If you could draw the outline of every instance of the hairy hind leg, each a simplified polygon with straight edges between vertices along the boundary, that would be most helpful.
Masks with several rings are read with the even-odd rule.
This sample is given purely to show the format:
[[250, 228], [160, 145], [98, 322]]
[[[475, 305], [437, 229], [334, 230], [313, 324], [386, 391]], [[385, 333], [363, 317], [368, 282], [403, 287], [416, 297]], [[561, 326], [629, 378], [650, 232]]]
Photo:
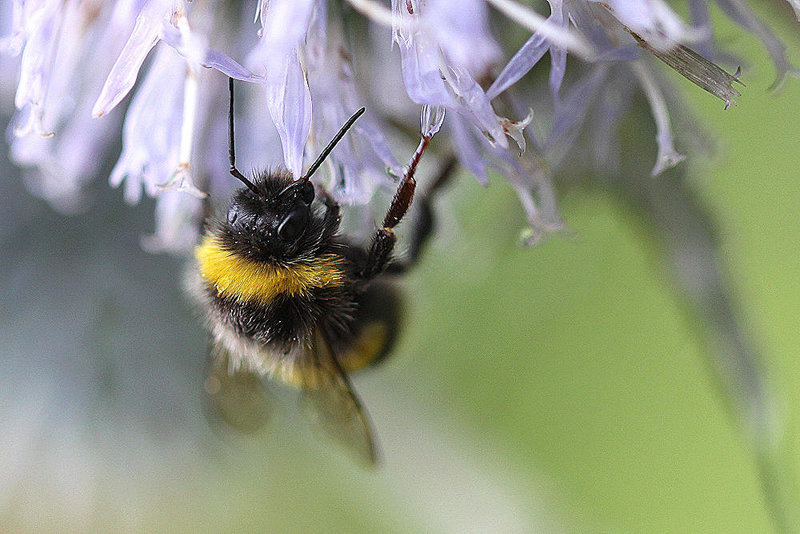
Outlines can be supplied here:
[[392, 255], [396, 241], [394, 229], [400, 222], [408, 210], [413, 200], [416, 187], [415, 172], [421, 157], [429, 145], [434, 133], [422, 135], [420, 142], [407, 167], [400, 181], [396, 192], [391, 202], [382, 226], [375, 234], [367, 253], [366, 259], [360, 270], [359, 274], [362, 279], [369, 280], [374, 278], [384, 272], [392, 259]]
[[413, 266], [417, 261], [424, 246], [432, 233], [435, 223], [435, 216], [432, 204], [436, 193], [447, 184], [454, 174], [457, 166], [457, 158], [451, 154], [445, 160], [432, 184], [426, 192], [419, 195], [416, 204], [418, 212], [415, 223], [409, 238], [409, 249], [406, 257], [401, 260], [390, 263], [385, 271], [394, 274], [401, 274]]

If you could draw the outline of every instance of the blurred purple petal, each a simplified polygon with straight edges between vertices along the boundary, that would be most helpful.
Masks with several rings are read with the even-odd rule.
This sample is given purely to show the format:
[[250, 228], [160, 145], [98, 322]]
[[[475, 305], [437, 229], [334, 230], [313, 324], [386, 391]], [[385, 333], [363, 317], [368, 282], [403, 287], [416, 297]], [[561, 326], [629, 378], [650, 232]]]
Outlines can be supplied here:
[[170, 0], [149, 0], [144, 6], [138, 16], [132, 33], [110, 73], [93, 109], [93, 116], [100, 117], [115, 107], [128, 93], [134, 85], [143, 62], [150, 51], [158, 41], [162, 25], [172, 14], [175, 8], [175, 2]]
[[605, 21], [609, 19], [613, 19], [613, 16], [604, 8], [591, 1], [571, 1], [567, 6], [569, 17], [574, 25], [589, 41], [599, 55], [616, 48], [616, 44], [612, 43], [609, 37]]
[[202, 64], [206, 67], [215, 69], [229, 77], [242, 81], [251, 82], [263, 83], [263, 77], [255, 75], [249, 70], [225, 54], [216, 50], [209, 48], [206, 51], [206, 55]]
[[553, 164], [557, 164], [563, 156], [571, 147], [587, 115], [588, 109], [605, 80], [609, 70], [605, 63], [594, 67], [573, 85], [568, 90], [555, 111], [552, 129], [545, 143], [545, 150]]
[[24, 5], [23, 0], [12, 0], [11, 11], [11, 16], [9, 17], [8, 13], [3, 17], [6, 21], [10, 18], [9, 30], [7, 35], [0, 37], [0, 52], [4, 52], [12, 56], [16, 56], [20, 54], [25, 44]]
[[[567, 52], [566, 48], [555, 45], [550, 48], [551, 62], [551, 66], [549, 80], [550, 89], [554, 99], [558, 100], [559, 91], [564, 78], [566, 68]], [[566, 31], [568, 27], [568, 22], [562, 0], [549, 0], [551, 7], [552, 14], [550, 18], [553, 24], [563, 27]]]
[[540, 33], [533, 33], [524, 44], [509, 61], [494, 81], [487, 91], [487, 98], [493, 99], [510, 87], [523, 77], [540, 60], [550, 47], [550, 43]]
[[284, 159], [287, 167], [297, 178], [303, 175], [303, 155], [310, 128], [312, 113], [312, 105], [310, 91], [296, 52], [292, 52], [283, 60], [283, 64], [267, 74], [267, 104], [273, 121], [278, 131], [283, 147]]
[[593, 155], [596, 167], [610, 173], [615, 173], [618, 169], [620, 150], [618, 135], [618, 128], [624, 114], [629, 110], [632, 99], [631, 95], [634, 90], [634, 86], [630, 79], [630, 75], [622, 69], [617, 69], [612, 84], [602, 91], [598, 102], [595, 107], [590, 134], [591, 143], [594, 148]]
[[[358, 92], [348, 53], [335, 53], [346, 49], [339, 28], [332, 28], [330, 32], [324, 26], [321, 10], [317, 10], [312, 20], [312, 27], [315, 31], [310, 32], [305, 47], [305, 56], [312, 99], [316, 103], [313, 107], [313, 128], [312, 135], [314, 150], [320, 150], [332, 138], [354, 111], [364, 104], [364, 97]], [[348, 204], [365, 204], [372, 197], [376, 187], [391, 184], [387, 169], [397, 174], [402, 173], [402, 168], [391, 152], [383, 134], [384, 125], [369, 111], [355, 123], [355, 125], [329, 156], [327, 168], [330, 172], [333, 185], [332, 193], [338, 201]]]
[[383, 134], [374, 122], [370, 120], [369, 116], [366, 116], [356, 124], [355, 129], [360, 135], [365, 140], [369, 143], [371, 149], [380, 160], [384, 167], [396, 175], [402, 174], [402, 167], [392, 153]]
[[648, 100], [656, 124], [657, 132], [656, 140], [658, 147], [657, 161], [651, 173], [654, 177], [667, 169], [673, 167], [685, 159], [685, 155], [679, 153], [674, 149], [669, 114], [664, 98], [660, 90], [653, 80], [652, 76], [647, 70], [643, 63], [634, 63], [632, 67]]
[[541, 169], [530, 170], [527, 165], [508, 150], [487, 144], [486, 150], [494, 156], [493, 163], [507, 178], [516, 192], [526, 214], [526, 218], [530, 226], [531, 233], [528, 244], [535, 244], [545, 232], [552, 232], [560, 229], [564, 226], [559, 213], [555, 191], [550, 180]]
[[479, 77], [486, 73], [490, 67], [502, 57], [501, 49], [489, 31], [487, 9], [484, 0], [460, 0], [456, 2], [449, 0], [427, 0], [423, 14], [423, 24], [432, 34], [449, 62], [467, 69], [474, 76]]
[[696, 28], [705, 30], [708, 34], [706, 38], [698, 41], [692, 45], [692, 49], [707, 59], [714, 61], [714, 40], [711, 31], [712, 26], [709, 12], [707, 0], [689, 0], [688, 4], [690, 16], [693, 26]]
[[757, 17], [747, 5], [739, 0], [716, 0], [717, 4], [730, 18], [760, 39], [767, 50], [778, 72], [773, 87], [777, 87], [784, 79], [787, 73], [797, 73], [798, 69], [789, 61], [786, 55], [786, 47], [776, 35], [770, 30], [768, 26]]
[[186, 71], [183, 61], [172, 48], [162, 46], [158, 50], [151, 66], [136, 93], [125, 115], [122, 153], [112, 172], [109, 180], [112, 186], [117, 187], [125, 180], [125, 200], [130, 203], [138, 202], [143, 188], [151, 197], [158, 193], [158, 185], [165, 183], [178, 167], [179, 157], [184, 80]]
[[448, 120], [451, 129], [455, 152], [461, 164], [473, 173], [482, 185], [488, 185], [487, 164], [473, 133], [474, 127], [467, 122], [464, 118], [453, 112]]

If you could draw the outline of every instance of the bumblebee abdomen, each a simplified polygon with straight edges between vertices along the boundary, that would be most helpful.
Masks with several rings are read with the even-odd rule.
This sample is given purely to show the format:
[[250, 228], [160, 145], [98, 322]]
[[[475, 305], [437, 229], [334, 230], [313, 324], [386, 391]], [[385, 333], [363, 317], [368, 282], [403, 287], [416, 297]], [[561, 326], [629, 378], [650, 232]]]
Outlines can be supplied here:
[[315, 327], [323, 321], [327, 323], [337, 321], [343, 330], [348, 328], [354, 307], [342, 292], [334, 289], [316, 289], [309, 295], [290, 296], [286, 295], [277, 296], [268, 303], [243, 300], [224, 296], [207, 286], [208, 296], [219, 320], [231, 327], [239, 334], [258, 342], [269, 345], [283, 352], [308, 341]]

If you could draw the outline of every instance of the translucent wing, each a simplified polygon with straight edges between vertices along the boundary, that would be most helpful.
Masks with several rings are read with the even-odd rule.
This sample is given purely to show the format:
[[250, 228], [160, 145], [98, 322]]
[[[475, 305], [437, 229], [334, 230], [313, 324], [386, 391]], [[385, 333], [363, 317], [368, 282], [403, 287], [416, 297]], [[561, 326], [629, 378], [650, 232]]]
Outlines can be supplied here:
[[229, 426], [243, 433], [252, 433], [263, 427], [270, 417], [270, 400], [258, 374], [240, 370], [230, 372], [228, 352], [217, 344], [212, 348], [211, 355], [204, 386], [207, 397], [207, 412], [211, 419], [224, 421]]
[[377, 460], [377, 452], [370, 425], [366, 412], [351, 386], [321, 328], [317, 328], [311, 348], [307, 353], [301, 369], [303, 398], [308, 416], [322, 428], [327, 434], [353, 452], [368, 465], [374, 465]]

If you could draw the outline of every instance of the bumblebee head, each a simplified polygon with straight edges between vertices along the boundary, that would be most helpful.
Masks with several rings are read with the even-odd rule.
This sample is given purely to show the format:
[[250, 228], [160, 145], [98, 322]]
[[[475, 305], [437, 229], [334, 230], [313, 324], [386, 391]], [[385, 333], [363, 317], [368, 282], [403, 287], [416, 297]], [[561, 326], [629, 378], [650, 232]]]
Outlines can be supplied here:
[[220, 233], [227, 248], [237, 254], [249, 259], [274, 263], [286, 263], [294, 260], [312, 257], [319, 247], [323, 235], [332, 235], [331, 231], [325, 231], [326, 221], [312, 206], [315, 195], [314, 185], [306, 177], [295, 181], [287, 171], [265, 172], [253, 182], [253, 188], [241, 188], [233, 195], [225, 220], [221, 221]]
[[333, 236], [338, 228], [338, 217], [321, 216], [311, 208], [316, 193], [309, 179], [320, 166], [352, 125], [366, 110], [362, 107], [350, 117], [301, 178], [295, 180], [289, 171], [282, 169], [272, 172], [266, 171], [252, 181], [245, 177], [235, 166], [234, 129], [234, 102], [233, 79], [229, 78], [230, 99], [229, 112], [229, 157], [231, 174], [246, 186], [236, 191], [232, 198], [226, 218], [214, 232], [226, 250], [250, 260], [281, 264], [289, 263], [293, 261], [313, 258], [322, 245]]

